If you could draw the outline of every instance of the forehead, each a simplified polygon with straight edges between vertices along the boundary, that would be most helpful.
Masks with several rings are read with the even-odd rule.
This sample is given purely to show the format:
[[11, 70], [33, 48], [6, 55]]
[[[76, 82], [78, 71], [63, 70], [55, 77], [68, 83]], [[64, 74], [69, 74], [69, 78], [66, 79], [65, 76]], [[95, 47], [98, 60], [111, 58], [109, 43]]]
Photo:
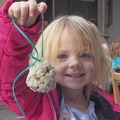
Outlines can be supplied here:
[[59, 44], [60, 47], [63, 47], [65, 45], [67, 48], [68, 44], [69, 46], [72, 40], [72, 37], [70, 33], [70, 30], [69, 32], [67, 28], [65, 29], [64, 29], [60, 37]]
[[85, 38], [85, 37], [81, 35], [76, 31], [72, 29], [65, 28], [62, 33], [60, 37], [59, 44], [59, 48], [58, 46], [59, 52], [61, 50], [70, 49], [75, 51], [76, 53], [85, 51], [89, 52], [88, 51], [90, 52], [91, 51], [91, 47], [89, 46], [91, 46], [89, 41], [86, 39]]

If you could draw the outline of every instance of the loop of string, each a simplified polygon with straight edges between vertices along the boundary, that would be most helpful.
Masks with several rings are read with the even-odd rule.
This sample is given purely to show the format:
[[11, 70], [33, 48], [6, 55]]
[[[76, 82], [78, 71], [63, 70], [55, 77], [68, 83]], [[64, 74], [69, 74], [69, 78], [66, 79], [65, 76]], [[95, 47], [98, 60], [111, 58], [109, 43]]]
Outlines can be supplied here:
[[[35, 51], [36, 52], [36, 56], [33, 56], [32, 52], [30, 55], [30, 57], [31, 57], [35, 60], [31, 65], [26, 68], [21, 72], [20, 72], [14, 80], [12, 86], [12, 91], [14, 99], [18, 107], [22, 114], [21, 116], [17, 116], [17, 119], [24, 118], [25, 118], [26, 115], [25, 114], [21, 106], [18, 101], [15, 93], [15, 89], [13, 88], [15, 88], [15, 84], [20, 77], [28, 70], [29, 70], [29, 68], [33, 67], [37, 61], [41, 62], [43, 60], [39, 60], [38, 57], [38, 52], [34, 44], [33, 42], [32, 44], [32, 42], [23, 31], [19, 28], [15, 22], [15, 18], [13, 16], [12, 21], [15, 27], [22, 35], [30, 44]], [[41, 53], [43, 59], [44, 57], [44, 38], [43, 34], [44, 26], [44, 18], [43, 14], [41, 14], [42, 16], [42, 48]]]

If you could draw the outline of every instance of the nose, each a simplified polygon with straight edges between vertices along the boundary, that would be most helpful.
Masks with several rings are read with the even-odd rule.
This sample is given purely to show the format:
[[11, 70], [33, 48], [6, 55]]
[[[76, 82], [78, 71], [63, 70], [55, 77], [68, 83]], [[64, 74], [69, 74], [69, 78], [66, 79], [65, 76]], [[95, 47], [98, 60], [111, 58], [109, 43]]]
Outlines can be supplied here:
[[81, 66], [82, 65], [80, 59], [76, 57], [72, 57], [74, 58], [71, 58], [69, 66], [70, 67], [75, 69], [79, 69]]

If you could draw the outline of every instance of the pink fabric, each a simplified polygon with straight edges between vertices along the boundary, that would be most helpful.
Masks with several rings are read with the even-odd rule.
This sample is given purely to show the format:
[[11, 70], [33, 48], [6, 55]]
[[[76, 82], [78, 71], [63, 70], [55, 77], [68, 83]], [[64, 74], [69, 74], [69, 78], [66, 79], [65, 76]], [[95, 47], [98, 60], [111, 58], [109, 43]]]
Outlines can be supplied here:
[[[19, 115], [21, 115], [21, 113], [16, 103], [15, 102], [12, 92], [12, 84], [16, 76], [24, 69], [28, 66], [29, 55], [32, 51], [32, 47], [31, 46], [16, 29], [13, 25], [11, 21], [8, 17], [6, 13], [9, 6], [12, 4], [13, 0], [8, 0], [2, 8], [0, 12], [0, 100], [4, 102], [7, 106]], [[19, 78], [15, 85], [15, 92], [18, 100], [20, 104], [26, 115], [26, 118], [21, 120], [55, 120], [53, 106], [54, 106], [58, 118], [59, 115], [59, 104], [56, 89], [55, 89], [48, 93], [52, 100], [52, 104], [47, 94], [44, 94], [36, 93], [32, 91], [27, 87], [25, 82], [28, 71]], [[34, 26], [30, 28], [29, 29], [20, 27], [33, 42], [37, 40], [39, 36], [38, 31], [39, 31], [41, 26], [41, 21]]]

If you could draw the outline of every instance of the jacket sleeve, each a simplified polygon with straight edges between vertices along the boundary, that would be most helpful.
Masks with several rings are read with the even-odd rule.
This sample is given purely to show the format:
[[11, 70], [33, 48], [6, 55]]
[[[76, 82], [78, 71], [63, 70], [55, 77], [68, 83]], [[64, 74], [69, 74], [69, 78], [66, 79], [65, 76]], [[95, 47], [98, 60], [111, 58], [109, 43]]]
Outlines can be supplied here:
[[[21, 114], [20, 110], [19, 110], [14, 97], [12, 93], [13, 90], [12, 86], [13, 82], [18, 74], [25, 69], [28, 65], [29, 58], [29, 54], [32, 52], [32, 48], [31, 46], [22, 35], [18, 31], [14, 26], [11, 20], [7, 15], [7, 11], [8, 7], [12, 4], [13, 0], [8, 0], [1, 9], [0, 12], [0, 100], [4, 102], [11, 110], [17, 112], [15, 113]], [[14, 88], [17, 99], [20, 104], [22, 108], [25, 112], [26, 113], [31, 109], [33, 108], [33, 112], [37, 106], [35, 99], [36, 100], [40, 100], [41, 95], [43, 94], [40, 94], [33, 92], [27, 87], [25, 82], [26, 78], [28, 72], [25, 72], [17, 81]], [[39, 35], [38, 31], [39, 31], [41, 24], [40, 20], [38, 23], [37, 23], [32, 27], [28, 29], [29, 28], [26, 28], [20, 27], [25, 34], [29, 37], [32, 42], [36, 41], [38, 39]]]

